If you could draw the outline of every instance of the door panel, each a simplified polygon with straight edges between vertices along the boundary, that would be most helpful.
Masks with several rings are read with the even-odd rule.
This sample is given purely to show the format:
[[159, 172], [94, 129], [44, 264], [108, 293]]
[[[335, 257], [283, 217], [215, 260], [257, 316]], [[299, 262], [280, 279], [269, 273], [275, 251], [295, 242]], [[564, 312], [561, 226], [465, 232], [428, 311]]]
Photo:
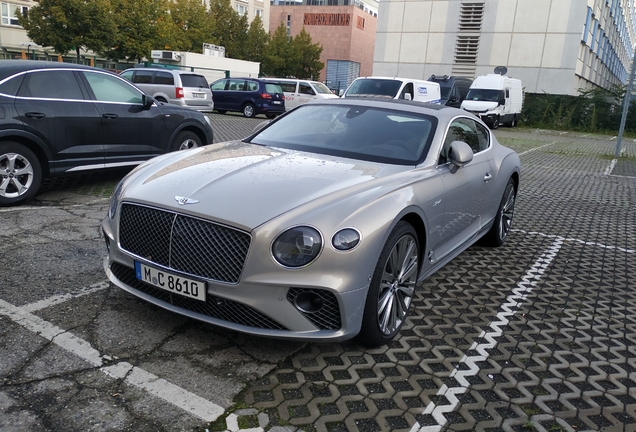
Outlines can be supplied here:
[[92, 102], [86, 99], [74, 72], [70, 70], [40, 70], [27, 73], [15, 100], [15, 108], [27, 131], [31, 132], [48, 144], [52, 155], [50, 168], [52, 172], [62, 172], [78, 166], [83, 166], [95, 168], [103, 166], [103, 137], [101, 127], [101, 116]]

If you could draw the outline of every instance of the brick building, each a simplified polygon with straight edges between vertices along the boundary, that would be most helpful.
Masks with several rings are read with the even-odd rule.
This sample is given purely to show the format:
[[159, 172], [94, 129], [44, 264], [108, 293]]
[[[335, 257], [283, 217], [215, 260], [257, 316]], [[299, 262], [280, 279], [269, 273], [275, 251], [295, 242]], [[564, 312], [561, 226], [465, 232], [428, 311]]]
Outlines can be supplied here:
[[349, 5], [329, 5], [283, 4], [277, 5], [272, 3], [270, 7], [270, 15], [269, 28], [272, 33], [282, 23], [286, 26], [289, 36], [296, 36], [304, 27], [314, 43], [321, 43], [323, 50], [320, 60], [326, 65], [319, 76], [314, 79], [324, 82], [333, 89], [346, 88], [351, 81], [359, 76], [371, 75], [373, 64], [374, 47], [377, 19], [377, 12], [370, 8], [360, 7], [360, 2]]

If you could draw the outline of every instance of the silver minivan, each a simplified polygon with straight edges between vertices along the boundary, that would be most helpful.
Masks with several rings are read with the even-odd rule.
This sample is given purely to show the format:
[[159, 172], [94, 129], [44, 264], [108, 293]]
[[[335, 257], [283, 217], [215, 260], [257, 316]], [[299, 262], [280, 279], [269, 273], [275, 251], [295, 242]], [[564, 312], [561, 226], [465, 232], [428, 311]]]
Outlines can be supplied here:
[[164, 102], [179, 105], [201, 111], [207, 111], [211, 112], [214, 108], [212, 93], [206, 78], [202, 75], [189, 71], [161, 68], [132, 68], [122, 71], [120, 76], [128, 80], [159, 102]]

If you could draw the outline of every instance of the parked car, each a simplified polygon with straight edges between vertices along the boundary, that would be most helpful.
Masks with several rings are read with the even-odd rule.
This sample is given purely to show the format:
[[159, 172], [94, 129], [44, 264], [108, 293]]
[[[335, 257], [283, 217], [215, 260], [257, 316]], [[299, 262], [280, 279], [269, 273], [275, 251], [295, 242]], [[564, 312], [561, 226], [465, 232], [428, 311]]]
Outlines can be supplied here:
[[361, 97], [377, 97], [390, 98], [404, 100], [411, 100], [439, 104], [441, 95], [440, 85], [435, 82], [412, 79], [408, 78], [390, 77], [358, 77], [349, 86], [343, 95], [342, 98]]
[[266, 81], [279, 85], [284, 93], [285, 105], [286, 111], [305, 103], [318, 99], [326, 99], [339, 98], [326, 85], [320, 82], [308, 80], [281, 78], [262, 78]]
[[440, 76], [432, 75], [429, 79], [429, 81], [436, 82], [440, 85], [441, 93], [441, 104], [459, 108], [464, 99], [465, 99], [473, 80], [469, 78], [457, 76], [450, 76], [446, 75]]
[[156, 100], [161, 102], [174, 104], [205, 112], [213, 112], [214, 104], [208, 81], [204, 76], [189, 71], [163, 68], [133, 68], [122, 71], [120, 75], [134, 84]]
[[245, 117], [253, 117], [259, 114], [264, 114], [268, 118], [273, 118], [285, 112], [285, 102], [283, 92], [280, 85], [255, 78], [228, 78], [215, 81], [210, 87], [214, 96], [215, 104], [215, 110], [222, 114], [228, 111], [233, 111], [242, 112]]
[[157, 105], [153, 99], [127, 81], [108, 71], [72, 64], [40, 61], [4, 60], [0, 63], [0, 176], [0, 206], [19, 204], [33, 197], [37, 192], [43, 178], [83, 170], [134, 165], [165, 152], [199, 146], [213, 142], [213, 133], [210, 120], [202, 113], [172, 105]]
[[478, 240], [489, 246], [500, 246], [509, 235], [520, 178], [519, 155], [498, 143], [486, 125], [474, 116], [456, 108], [387, 99], [330, 99], [303, 104], [244, 139], [162, 156], [124, 178], [115, 191], [102, 227], [109, 254], [104, 269], [112, 283], [147, 301], [174, 312], [226, 328], [262, 336], [319, 341], [348, 339], [358, 335], [363, 344], [380, 345], [391, 341], [405, 322], [417, 285]]

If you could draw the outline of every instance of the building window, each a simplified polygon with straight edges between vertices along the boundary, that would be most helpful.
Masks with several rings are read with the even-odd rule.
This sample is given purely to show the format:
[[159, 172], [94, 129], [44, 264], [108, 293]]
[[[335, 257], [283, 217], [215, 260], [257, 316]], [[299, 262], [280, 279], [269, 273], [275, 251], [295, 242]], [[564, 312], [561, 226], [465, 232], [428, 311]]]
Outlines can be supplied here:
[[236, 10], [238, 14], [242, 16], [243, 15], [247, 14], [248, 10], [247, 6], [240, 4], [236, 4]]
[[255, 8], [255, 16], [257, 16], [262, 18], [263, 14], [263, 10], [261, 9]]
[[7, 25], [12, 25], [19, 26], [18, 20], [16, 16], [19, 12], [26, 17], [28, 13], [28, 7], [6, 3], [2, 3], [2, 24]]

